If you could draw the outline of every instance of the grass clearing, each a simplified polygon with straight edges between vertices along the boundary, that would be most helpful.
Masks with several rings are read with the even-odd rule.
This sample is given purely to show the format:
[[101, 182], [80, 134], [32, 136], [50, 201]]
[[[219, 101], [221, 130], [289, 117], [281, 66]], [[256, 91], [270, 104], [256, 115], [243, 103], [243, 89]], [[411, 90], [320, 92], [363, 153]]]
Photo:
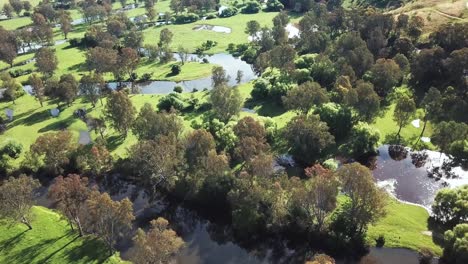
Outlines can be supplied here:
[[[372, 125], [380, 131], [381, 135], [381, 143], [391, 143], [394, 139], [399, 127], [393, 119], [393, 115], [395, 107], [395, 102], [386, 109], [382, 116], [377, 117]], [[401, 136], [404, 141], [408, 141], [405, 143], [415, 143], [420, 134], [422, 130], [423, 124], [422, 118], [418, 117], [418, 113], [414, 119], [421, 119], [419, 128], [414, 127], [412, 124], [407, 124], [409, 125], [403, 127], [401, 131]], [[431, 137], [432, 133], [432, 126], [430, 122], [428, 122], [424, 135], [426, 137]], [[434, 146], [429, 143], [428, 146], [432, 148]]]
[[[82, 97], [78, 98], [70, 107], [64, 107], [60, 109], [60, 114], [57, 118], [50, 115], [50, 110], [57, 107], [57, 103], [52, 100], [47, 100], [42, 108], [37, 100], [31, 95], [24, 95], [16, 100], [15, 104], [11, 102], [0, 102], [0, 113], [4, 113], [7, 108], [14, 110], [14, 119], [8, 126], [8, 130], [2, 135], [0, 135], [0, 142], [4, 143], [13, 140], [22, 144], [24, 149], [23, 154], [19, 159], [15, 160], [13, 165], [18, 165], [24, 156], [24, 154], [40, 135], [49, 132], [54, 132], [64, 129], [68, 129], [74, 134], [76, 142], [78, 142], [79, 131], [87, 130], [86, 124], [80, 119], [75, 117], [73, 114], [77, 109], [83, 108], [87, 109], [88, 115], [92, 117], [102, 117], [104, 108], [99, 101], [95, 108]], [[281, 111], [268, 104], [256, 104], [245, 106], [254, 108], [257, 113], [253, 113], [241, 112], [240, 118], [247, 115], [258, 116], [269, 116], [277, 123], [278, 128], [282, 128], [296, 113], [289, 111], [290, 112]], [[137, 142], [137, 138], [131, 133], [124, 140], [114, 129], [108, 128], [105, 136], [108, 141], [108, 148], [115, 157], [126, 157], [128, 147], [129, 147]], [[138, 94], [129, 96], [137, 111], [146, 103], [150, 103], [154, 108], [164, 95], [152, 94]], [[188, 113], [181, 113], [181, 117], [184, 121], [184, 124], [187, 131], [191, 130], [190, 124], [194, 120], [201, 120], [205, 113], [201, 112], [192, 112]], [[182, 97], [187, 98], [193, 97], [198, 99], [200, 103], [205, 102], [209, 99], [209, 93], [205, 91], [200, 91], [193, 93], [182, 93]], [[247, 83], [239, 86], [240, 92], [246, 101], [250, 97], [250, 93], [253, 87], [252, 83]], [[98, 135], [92, 132], [91, 136], [93, 140], [97, 139]]]
[[71, 230], [66, 220], [61, 219], [59, 214], [49, 209], [39, 206], [34, 206], [32, 210], [34, 214], [34, 218], [32, 222], [33, 229], [29, 230], [25, 225], [17, 223], [12, 226], [5, 224], [0, 225], [0, 263], [55, 263], [59, 264], [64, 263], [103, 263], [108, 264], [129, 263], [120, 259], [118, 253], [109, 257], [109, 253], [103, 242], [92, 236], [85, 236], [80, 238], [77, 233]]
[[[171, 66], [177, 62], [174, 61], [164, 64], [156, 62], [149, 62], [146, 58], [142, 58], [139, 66], [135, 72], [141, 77], [143, 74], [148, 73], [152, 74], [152, 80], [162, 80], [177, 81], [192, 80], [210, 76], [214, 64], [208, 64], [196, 62], [187, 62], [181, 66], [181, 72], [177, 75], [171, 75]], [[82, 76], [88, 72], [85, 65], [85, 51], [77, 48], [70, 47], [68, 43], [66, 43], [55, 46], [56, 54], [59, 63], [54, 75], [58, 77], [64, 74], [71, 73], [79, 80]], [[5, 63], [0, 63], [0, 69], [11, 71], [32, 69], [34, 72], [36, 68], [33, 62], [23, 65], [20, 63], [34, 57], [34, 53], [30, 53], [16, 57], [14, 64], [18, 66], [11, 68]], [[22, 75], [16, 79], [22, 83], [26, 83], [29, 75]], [[110, 81], [114, 80], [114, 76], [111, 74], [105, 74], [104, 77], [106, 81]]]
[[[192, 52], [206, 40], [213, 40], [219, 44], [206, 52], [210, 54], [225, 52], [229, 44], [232, 43], [238, 44], [247, 42], [248, 35], [244, 32], [247, 22], [251, 20], [256, 20], [263, 26], [271, 26], [273, 17], [277, 15], [277, 12], [261, 12], [256, 14], [240, 14], [227, 18], [218, 18], [207, 20], [194, 22], [194, 23], [178, 25], [167, 25], [149, 28], [144, 31], [145, 39], [144, 44], [157, 44], [160, 32], [162, 29], [167, 28], [174, 34], [171, 49], [176, 50], [180, 44]], [[208, 30], [198, 31], [192, 29], [197, 25], [202, 25], [204, 24], [228, 27], [231, 29], [231, 33], [221, 33]]]
[[423, 233], [428, 230], [428, 222], [429, 214], [423, 207], [403, 203], [391, 198], [387, 207], [387, 215], [375, 224], [370, 226], [367, 233], [368, 240], [373, 245], [375, 245], [375, 240], [382, 234], [385, 238], [385, 247], [398, 248], [406, 248], [414, 250], [418, 250], [425, 247], [430, 249], [439, 256], [442, 254], [442, 248], [434, 243], [431, 236]]

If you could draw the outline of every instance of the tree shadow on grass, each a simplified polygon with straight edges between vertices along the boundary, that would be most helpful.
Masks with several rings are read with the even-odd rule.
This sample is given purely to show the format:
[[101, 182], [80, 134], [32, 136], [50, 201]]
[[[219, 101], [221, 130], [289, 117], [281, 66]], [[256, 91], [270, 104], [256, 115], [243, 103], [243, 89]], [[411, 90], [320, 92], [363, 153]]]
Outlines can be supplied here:
[[123, 135], [114, 135], [107, 138], [107, 146], [108, 150], [112, 152], [113, 151], [124, 142], [125, 138]]
[[29, 246], [24, 248], [17, 253], [13, 256], [11, 256], [13, 263], [45, 263], [36, 260], [37, 257], [48, 250], [53, 244], [59, 241], [75, 234], [70, 230], [65, 234], [61, 236], [40, 241], [40, 242]]
[[19, 233], [15, 236], [8, 239], [2, 242], [2, 246], [0, 248], [0, 253], [5, 252], [9, 252], [17, 243], [21, 241], [23, 237], [28, 230], [24, 230], [23, 232]]
[[50, 124], [38, 130], [38, 132], [42, 133], [50, 131], [56, 131], [63, 130], [67, 128], [74, 122], [75, 122], [75, 117], [73, 116], [71, 116], [67, 118]]
[[39, 263], [47, 263], [48, 259], [49, 260], [56, 254], [64, 249], [69, 245], [76, 241], [79, 237], [78, 234], [77, 236], [61, 247], [53, 252], [48, 256], [42, 259]]
[[287, 111], [282, 107], [277, 105], [277, 104], [269, 102], [265, 102], [261, 104], [260, 105], [260, 106], [256, 111], [258, 114], [262, 116], [273, 117], [279, 116], [285, 113]]
[[79, 261], [91, 262], [91, 261], [99, 263], [103, 263], [110, 257], [109, 252], [102, 241], [98, 240], [97, 238], [88, 236], [83, 238], [84, 242], [80, 245], [72, 248], [65, 254], [67, 258], [67, 263], [75, 263]]
[[85, 71], [87, 70], [86, 67], [85, 63], [80, 63], [69, 67], [68, 68], [69, 71]]
[[256, 109], [256, 113], [263, 116], [274, 117], [284, 114], [286, 111], [286, 109], [280, 105], [272, 101], [256, 100], [250, 98], [245, 101], [244, 106], [245, 107], [251, 109], [257, 108]]
[[43, 110], [34, 113], [26, 117], [22, 118], [20, 118], [16, 117], [11, 124], [12, 126], [23, 125], [30, 126], [43, 121], [51, 117], [50, 112], [47, 110]]

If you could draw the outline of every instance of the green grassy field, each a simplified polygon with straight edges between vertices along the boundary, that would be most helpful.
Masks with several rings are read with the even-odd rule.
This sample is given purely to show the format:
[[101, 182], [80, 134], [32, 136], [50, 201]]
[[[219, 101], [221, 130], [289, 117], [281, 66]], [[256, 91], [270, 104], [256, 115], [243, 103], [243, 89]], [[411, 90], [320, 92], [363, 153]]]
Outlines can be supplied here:
[[[175, 63], [175, 61], [164, 64], [157, 62], [151, 62], [144, 58], [141, 61], [139, 66], [135, 72], [140, 76], [146, 73], [152, 74], [152, 80], [159, 80], [180, 81], [197, 79], [209, 76], [214, 65], [195, 62], [187, 62], [181, 66], [181, 72], [177, 75], [171, 75], [171, 66]], [[70, 73], [79, 79], [80, 77], [88, 72], [85, 65], [85, 51], [75, 48], [70, 48], [68, 42], [55, 47], [57, 59], [59, 63], [54, 75], [58, 77], [64, 74]], [[10, 68], [6, 63], [0, 62], [0, 69], [11, 71], [20, 70], [25, 70], [30, 69], [34, 71], [36, 68], [33, 62], [25, 65], [19, 65], [20, 63], [34, 57], [34, 54], [25, 54], [16, 58], [14, 65], [18, 65]], [[23, 83], [27, 82], [29, 75], [24, 75], [17, 78], [17, 80]], [[107, 74], [103, 77], [108, 81], [114, 80], [114, 76], [111, 74]]]
[[[226, 52], [229, 43], [233, 43], [238, 44], [248, 42], [248, 35], [244, 32], [247, 22], [251, 20], [256, 20], [263, 26], [271, 26], [273, 17], [278, 14], [275, 12], [261, 12], [257, 14], [239, 14], [235, 16], [227, 18], [218, 18], [202, 21], [198, 21], [190, 24], [174, 25], [167, 25], [158, 27], [154, 27], [144, 30], [145, 38], [145, 44], [156, 44], [159, 38], [159, 34], [162, 29], [167, 28], [172, 31], [174, 35], [172, 43], [172, 48], [175, 50], [180, 45], [188, 49], [193, 52], [200, 45], [207, 40], [212, 40], [218, 42], [217, 46], [207, 51], [207, 53], [212, 54], [222, 52]], [[196, 26], [201, 24], [214, 25], [227, 27], [231, 29], [231, 33], [221, 33], [207, 30], [199, 31], [195, 31], [192, 29]]]
[[[398, 131], [398, 127], [397, 123], [393, 120], [393, 116], [395, 104], [391, 104], [383, 113], [383, 115], [377, 117], [375, 121], [372, 125], [380, 131], [381, 135], [381, 143], [392, 143], [395, 137], [394, 136]], [[415, 143], [420, 135], [423, 126], [423, 122], [421, 120], [419, 129], [415, 127], [411, 124], [403, 127], [401, 131], [402, 142], [408, 145]], [[424, 135], [426, 137], [430, 137], [432, 134], [432, 126], [430, 122], [428, 122]], [[435, 148], [431, 143], [425, 145], [431, 148]], [[415, 119], [423, 119], [416, 115]]]
[[428, 222], [429, 214], [424, 208], [417, 206], [399, 202], [392, 198], [391, 198], [387, 208], [387, 215], [375, 224], [370, 226], [367, 233], [368, 239], [371, 244], [375, 245], [375, 240], [382, 234], [385, 238], [385, 247], [402, 248], [406, 248], [416, 250], [423, 248], [428, 248], [438, 255], [441, 255], [442, 251], [441, 247], [434, 243], [431, 236], [423, 233], [428, 230]]
[[103, 242], [92, 236], [78, 237], [77, 233], [73, 232], [66, 221], [62, 219], [57, 213], [49, 209], [38, 206], [33, 207], [34, 218], [32, 222], [33, 229], [29, 230], [24, 224], [15, 224], [12, 226], [4, 224], [0, 224], [0, 263], [26, 263], [30, 264], [55, 263], [59, 264], [66, 263], [103, 263], [107, 264], [128, 263], [120, 259], [118, 253], [109, 257], [109, 253]]
[[[57, 131], [61, 129], [69, 129], [75, 136], [77, 142], [80, 130], [87, 130], [86, 124], [79, 119], [73, 116], [73, 112], [80, 108], [85, 108], [90, 116], [94, 117], [98, 117], [102, 116], [103, 107], [100, 103], [94, 108], [82, 98], [78, 98], [71, 106], [61, 109], [61, 114], [57, 117], [50, 116], [50, 110], [58, 106], [53, 100], [47, 100], [42, 108], [37, 100], [31, 95], [24, 95], [16, 100], [15, 105], [11, 102], [0, 102], [0, 112], [3, 116], [6, 108], [14, 110], [14, 119], [9, 125], [9, 129], [2, 135], [0, 135], [0, 142], [4, 143], [13, 140], [21, 143], [26, 151], [33, 142], [42, 134]], [[261, 115], [271, 117], [277, 124], [279, 129], [284, 127], [289, 120], [295, 115], [293, 112], [287, 112], [275, 110], [273, 106], [260, 104], [252, 106], [258, 113], [253, 113], [241, 112], [240, 118], [247, 115], [257, 116]], [[109, 141], [109, 148], [114, 156], [119, 157], [125, 157], [128, 147], [136, 143], [136, 138], [131, 132], [126, 139], [122, 140], [116, 132], [109, 128], [106, 133], [106, 137]], [[155, 107], [163, 95], [156, 95], [141, 94], [130, 96], [133, 104], [138, 111], [145, 103], [149, 103]], [[191, 130], [190, 125], [193, 120], [201, 121], [204, 113], [197, 112], [195, 113], [182, 113], [181, 116], [183, 118], [186, 129]], [[208, 101], [209, 96], [208, 92], [201, 91], [194, 93], [183, 93], [182, 96], [186, 98], [193, 97], [198, 99], [200, 103]], [[252, 83], [246, 83], [239, 87], [241, 93], [244, 99], [249, 98], [252, 87]], [[21, 162], [22, 156], [14, 162], [17, 165]], [[91, 133], [93, 139], [96, 139], [98, 135]]]

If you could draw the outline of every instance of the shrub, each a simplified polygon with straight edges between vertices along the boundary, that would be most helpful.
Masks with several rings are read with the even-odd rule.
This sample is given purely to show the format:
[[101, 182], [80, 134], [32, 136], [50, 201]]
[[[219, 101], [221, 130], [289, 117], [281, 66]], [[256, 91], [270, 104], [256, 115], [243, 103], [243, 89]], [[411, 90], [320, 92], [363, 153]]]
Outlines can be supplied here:
[[138, 79], [138, 74], [134, 72], [135, 73], [132, 73], [129, 77], [129, 81], [134, 81]]
[[183, 24], [195, 22], [195, 21], [199, 20], [199, 16], [197, 14], [193, 13], [189, 13], [185, 14], [182, 14], [175, 16], [174, 23], [177, 24]]
[[162, 98], [161, 99], [157, 105], [158, 109], [161, 110], [170, 111], [172, 107], [173, 108], [177, 110], [183, 110], [186, 106], [185, 102], [181, 99], [179, 94], [173, 93], [167, 95]]
[[375, 153], [379, 144], [380, 136], [379, 130], [375, 128], [364, 122], [359, 122], [352, 127], [348, 142], [340, 147], [340, 151], [357, 158], [367, 153]]
[[174, 75], [178, 75], [181, 71], [181, 66], [177, 64], [173, 64], [171, 67], [171, 74]]
[[384, 235], [381, 234], [376, 240], [376, 247], [383, 247], [385, 243], [385, 239]]
[[182, 93], [183, 92], [183, 88], [180, 86], [178, 85], [174, 87], [173, 90], [174, 92], [178, 93]]
[[219, 17], [224, 18], [230, 17], [236, 15], [238, 11], [237, 8], [233, 7], [229, 7], [225, 9], [224, 9], [219, 16]]
[[245, 3], [244, 9], [243, 7], [241, 11], [241, 12], [245, 14], [251, 14], [258, 13], [260, 10], [260, 4], [256, 1], [252, 1]]
[[266, 4], [266, 8], [265, 11], [270, 12], [278, 12], [284, 9], [284, 6], [280, 1], [276, 0], [268, 0]]
[[80, 47], [82, 44], [81, 40], [76, 38], [71, 38], [73, 39], [69, 39], [69, 45], [72, 47]]
[[152, 73], [145, 73], [141, 76], [140, 80], [141, 82], [145, 82], [151, 80], [152, 76]]
[[12, 158], [18, 158], [21, 153], [23, 148], [22, 144], [19, 143], [15, 141], [8, 141], [0, 150], [0, 156], [5, 154], [11, 157]]
[[208, 20], [212, 19], [217, 18], [217, 15], [213, 13], [211, 13], [206, 16], [206, 20]]
[[258, 78], [254, 83], [253, 90], [251, 91], [251, 95], [254, 100], [258, 100], [265, 99], [268, 95], [269, 88], [269, 84], [268, 81], [262, 78]]
[[25, 75], [32, 73], [32, 70], [30, 69], [23, 70], [21, 69], [17, 69], [15, 70], [9, 71], [10, 76], [14, 78]]

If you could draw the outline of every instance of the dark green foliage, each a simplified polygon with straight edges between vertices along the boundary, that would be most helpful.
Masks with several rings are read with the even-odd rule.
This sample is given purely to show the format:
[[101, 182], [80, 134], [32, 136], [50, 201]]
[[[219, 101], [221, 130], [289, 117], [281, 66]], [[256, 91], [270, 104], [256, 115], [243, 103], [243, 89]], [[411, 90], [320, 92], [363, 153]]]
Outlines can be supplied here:
[[0, 157], [4, 155], [8, 155], [10, 157], [15, 159], [19, 157], [19, 156], [22, 152], [23, 148], [22, 144], [19, 143], [15, 141], [8, 141], [7, 143], [3, 145], [0, 149]]
[[[465, 144], [460, 142], [466, 141], [468, 137], [468, 125], [464, 123], [459, 123], [452, 121], [447, 122], [443, 121], [436, 126], [433, 132], [432, 140], [439, 146], [442, 152], [452, 154], [450, 152], [451, 150], [455, 151], [454, 155], [460, 152], [460, 147]], [[467, 151], [463, 150], [461, 154], [465, 153]]]
[[171, 67], [171, 75], [178, 75], [181, 71], [181, 66], [178, 64], [173, 64]]
[[445, 245], [443, 255], [441, 259], [444, 263], [463, 264], [468, 262], [468, 250], [466, 245], [468, 244], [468, 239], [467, 235], [468, 231], [468, 224], [464, 223], [465, 224], [460, 224], [456, 226], [451, 230], [446, 231], [444, 235]]
[[326, 123], [321, 121], [319, 115], [300, 115], [293, 118], [285, 127], [284, 136], [287, 141], [290, 148], [290, 152], [294, 155], [294, 158], [305, 164], [310, 164], [316, 161], [316, 160], [325, 156], [325, 150], [335, 144], [334, 136], [329, 133], [329, 128]]
[[283, 103], [287, 109], [297, 110], [303, 113], [307, 113], [313, 105], [320, 105], [330, 101], [326, 90], [320, 86], [320, 84], [313, 82], [306, 82], [288, 91], [287, 92], [286, 96], [282, 97]]
[[449, 188], [442, 189], [437, 193], [432, 206], [433, 215], [433, 219], [437, 222], [447, 227], [451, 228], [457, 225], [465, 222], [468, 217], [468, 185], [466, 185], [461, 187], [453, 189], [447, 189]]
[[278, 12], [283, 10], [284, 8], [284, 6], [280, 1], [276, 0], [268, 0], [266, 4], [266, 8], [265, 11], [270, 12]]
[[159, 110], [170, 111], [171, 111], [172, 108], [180, 111], [188, 107], [187, 103], [183, 101], [178, 93], [170, 93], [159, 100], [157, 106]]
[[319, 115], [321, 120], [327, 123], [327, 124], [330, 129], [330, 133], [334, 136], [337, 141], [344, 139], [349, 133], [353, 125], [352, 120], [352, 114], [349, 108], [340, 105], [335, 103], [327, 103], [323, 104], [316, 109], [315, 113]]
[[242, 13], [247, 14], [251, 14], [258, 13], [260, 10], [260, 4], [256, 1], [249, 1], [247, 2], [246, 2], [244, 7], [241, 10]]
[[365, 154], [370, 153], [376, 153], [377, 147], [379, 146], [380, 134], [378, 130], [372, 127], [368, 123], [360, 122], [353, 126], [350, 134], [348, 142], [339, 149], [351, 156], [357, 158]]
[[183, 91], [183, 87], [178, 85], [174, 87], [173, 91], [177, 93], [182, 93]]
[[175, 18], [174, 22], [177, 24], [182, 24], [191, 23], [196, 21], [199, 20], [199, 16], [197, 14], [193, 13], [188, 13], [184, 14], [180, 14], [175, 16], [174, 18]]
[[227, 8], [223, 10], [219, 16], [222, 18], [225, 18], [230, 17], [236, 15], [238, 11], [237, 8], [233, 7], [227, 7]]

